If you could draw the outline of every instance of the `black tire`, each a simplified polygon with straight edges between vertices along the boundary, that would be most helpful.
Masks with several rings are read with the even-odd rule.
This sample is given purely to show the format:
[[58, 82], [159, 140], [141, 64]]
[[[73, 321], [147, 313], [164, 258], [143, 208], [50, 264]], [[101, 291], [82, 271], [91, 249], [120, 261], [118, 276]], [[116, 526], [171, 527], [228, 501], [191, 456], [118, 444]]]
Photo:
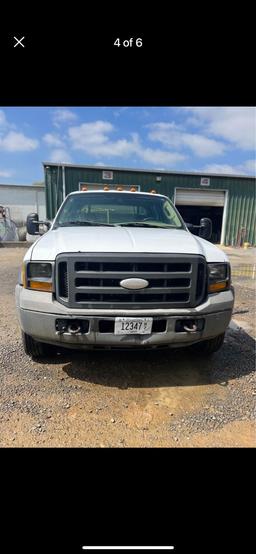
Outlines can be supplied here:
[[56, 352], [56, 348], [52, 345], [36, 341], [33, 338], [22, 331], [22, 340], [25, 353], [29, 356], [34, 359], [41, 358], [54, 355]]
[[219, 350], [222, 346], [224, 341], [225, 335], [225, 333], [221, 334], [216, 337], [208, 340], [203, 341], [199, 343], [195, 344], [193, 348], [199, 353], [205, 355], [210, 355]]

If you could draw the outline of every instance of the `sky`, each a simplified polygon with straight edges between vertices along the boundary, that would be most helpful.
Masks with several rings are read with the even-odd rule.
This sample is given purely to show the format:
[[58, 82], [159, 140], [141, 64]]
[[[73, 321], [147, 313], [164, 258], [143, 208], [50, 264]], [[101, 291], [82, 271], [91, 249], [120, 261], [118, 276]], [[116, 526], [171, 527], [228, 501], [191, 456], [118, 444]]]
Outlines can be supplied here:
[[256, 109], [252, 107], [104, 107], [0, 107], [0, 183], [27, 184], [43, 180], [42, 161], [51, 162], [146, 169], [249, 175], [256, 175]]

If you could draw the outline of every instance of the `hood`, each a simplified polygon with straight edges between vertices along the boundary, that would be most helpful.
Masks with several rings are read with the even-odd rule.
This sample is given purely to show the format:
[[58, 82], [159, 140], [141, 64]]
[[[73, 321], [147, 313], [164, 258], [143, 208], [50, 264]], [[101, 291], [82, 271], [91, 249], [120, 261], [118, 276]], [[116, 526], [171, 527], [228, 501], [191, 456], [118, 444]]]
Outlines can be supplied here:
[[193, 235], [189, 231], [172, 229], [109, 227], [64, 227], [49, 231], [35, 242], [27, 252], [26, 259], [54, 261], [57, 255], [61, 253], [85, 252], [86, 253], [92, 252], [141, 253], [199, 254], [204, 256], [208, 262], [224, 262], [228, 260], [225, 254], [219, 249], [211, 243]]

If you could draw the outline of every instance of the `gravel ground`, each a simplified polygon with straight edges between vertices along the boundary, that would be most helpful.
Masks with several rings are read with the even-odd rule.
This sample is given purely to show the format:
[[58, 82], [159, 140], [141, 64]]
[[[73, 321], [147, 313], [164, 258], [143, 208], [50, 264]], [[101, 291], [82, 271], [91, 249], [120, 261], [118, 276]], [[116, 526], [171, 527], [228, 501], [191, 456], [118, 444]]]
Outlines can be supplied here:
[[24, 252], [23, 248], [0, 249], [0, 273], [2, 308], [2, 316], [0, 324], [0, 356], [1, 378], [0, 401], [0, 447], [36, 446], [145, 447], [243, 446], [256, 447], [255, 421], [256, 385], [254, 354], [255, 318], [255, 297], [254, 282], [240, 279], [236, 283], [235, 325], [228, 330], [223, 348], [209, 359], [202, 359], [189, 350], [146, 352], [67, 352], [54, 358], [34, 362], [23, 353], [19, 328], [15, 312], [14, 291], [18, 271]]

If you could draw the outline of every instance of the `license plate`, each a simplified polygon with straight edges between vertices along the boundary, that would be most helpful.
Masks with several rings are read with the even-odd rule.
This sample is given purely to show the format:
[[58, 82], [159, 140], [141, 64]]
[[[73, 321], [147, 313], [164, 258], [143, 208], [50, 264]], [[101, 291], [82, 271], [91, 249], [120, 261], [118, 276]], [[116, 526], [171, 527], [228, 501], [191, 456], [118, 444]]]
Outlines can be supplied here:
[[136, 317], [137, 318], [127, 317], [116, 317], [115, 320], [114, 334], [118, 335], [125, 334], [150, 334], [152, 329], [153, 318], [151, 317], [140, 318]]

